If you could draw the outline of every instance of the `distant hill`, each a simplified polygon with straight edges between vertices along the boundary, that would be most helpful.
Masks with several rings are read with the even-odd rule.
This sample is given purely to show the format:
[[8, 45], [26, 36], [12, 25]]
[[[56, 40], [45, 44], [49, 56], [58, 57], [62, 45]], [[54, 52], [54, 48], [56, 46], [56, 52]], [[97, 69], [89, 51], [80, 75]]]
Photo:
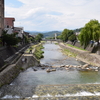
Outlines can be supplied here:
[[55, 33], [57, 33], [57, 35], [60, 35], [62, 31], [55, 31], [43, 32], [31, 31], [26, 31], [28, 32], [32, 35], [36, 35], [40, 33], [43, 34], [45, 38], [50, 37], [54, 37]]

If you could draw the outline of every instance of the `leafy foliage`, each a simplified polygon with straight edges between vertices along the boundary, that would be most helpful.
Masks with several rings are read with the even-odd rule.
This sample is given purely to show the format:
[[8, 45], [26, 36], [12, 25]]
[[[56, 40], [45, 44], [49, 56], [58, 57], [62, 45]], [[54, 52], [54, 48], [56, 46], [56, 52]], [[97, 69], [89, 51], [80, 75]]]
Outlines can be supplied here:
[[34, 54], [37, 59], [40, 59], [44, 57], [43, 55], [44, 51], [42, 51], [43, 47], [42, 45], [38, 46], [37, 46], [35, 51]]
[[100, 36], [100, 22], [99, 24], [98, 20], [91, 20], [86, 24], [85, 25], [83, 29], [82, 28], [80, 35], [78, 37], [81, 43], [81, 45], [85, 46], [83, 47], [86, 48], [89, 44], [91, 40], [92, 40], [96, 42], [99, 42]]
[[60, 37], [61, 37], [61, 38], [64, 42], [68, 41], [68, 39], [73, 33], [73, 31], [72, 30], [64, 29]]
[[29, 41], [28, 37], [24, 35], [23, 37], [26, 44], [30, 42]]
[[73, 34], [67, 39], [72, 42], [72, 43], [74, 46], [77, 41], [77, 38], [75, 34]]
[[19, 40], [19, 38], [15, 36], [19, 33], [7, 34], [7, 31], [3, 30], [2, 33], [2, 38], [3, 42], [7, 44], [8, 46], [13, 45], [14, 45], [18, 44]]
[[76, 36], [77, 35], [73, 34], [67, 39], [70, 40], [71, 42], [75, 42], [73, 41], [77, 40]]
[[40, 42], [42, 40], [43, 36], [43, 34], [39, 33], [35, 38], [36, 42]]

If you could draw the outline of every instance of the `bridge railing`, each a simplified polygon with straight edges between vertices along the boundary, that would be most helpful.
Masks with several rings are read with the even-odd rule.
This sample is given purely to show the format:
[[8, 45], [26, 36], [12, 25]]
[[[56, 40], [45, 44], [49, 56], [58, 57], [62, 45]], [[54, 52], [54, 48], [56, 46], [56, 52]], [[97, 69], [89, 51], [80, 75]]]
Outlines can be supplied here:
[[42, 41], [55, 41], [62, 42], [62, 40], [58, 39], [42, 39]]

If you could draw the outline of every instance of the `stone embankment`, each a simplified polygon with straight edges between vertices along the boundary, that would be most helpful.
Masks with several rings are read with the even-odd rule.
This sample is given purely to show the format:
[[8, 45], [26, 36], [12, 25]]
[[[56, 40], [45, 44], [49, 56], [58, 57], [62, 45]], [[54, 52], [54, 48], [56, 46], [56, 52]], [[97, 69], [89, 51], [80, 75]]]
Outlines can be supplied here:
[[[35, 58], [33, 54], [22, 54], [20, 58], [13, 62], [16, 62], [12, 64], [12, 62], [8, 67], [7, 65], [7, 69], [6, 67], [1, 73], [0, 71], [0, 87], [5, 84], [8, 84], [12, 82], [13, 80], [14, 78], [15, 80], [15, 76], [16, 78], [18, 74], [23, 70], [29, 67], [34, 65], [38, 65], [39, 63], [39, 61]], [[26, 62], [25, 60], [26, 58]]]
[[[23, 45], [23, 46], [18, 46], [18, 47], [0, 47], [0, 68], [5, 65], [5, 63], [7, 63], [7, 61], [10, 61], [11, 62], [12, 60], [15, 59], [19, 54], [22, 54], [24, 50], [29, 47], [29, 44], [26, 45]], [[10, 60], [11, 60], [11, 61]]]
[[76, 59], [78, 59], [82, 61], [91, 65], [100, 67], [100, 55], [94, 54], [96, 53], [91, 53], [88, 51], [80, 50], [66, 45], [62, 43], [59, 43], [60, 47], [61, 47], [68, 50], [74, 54], [76, 55]]

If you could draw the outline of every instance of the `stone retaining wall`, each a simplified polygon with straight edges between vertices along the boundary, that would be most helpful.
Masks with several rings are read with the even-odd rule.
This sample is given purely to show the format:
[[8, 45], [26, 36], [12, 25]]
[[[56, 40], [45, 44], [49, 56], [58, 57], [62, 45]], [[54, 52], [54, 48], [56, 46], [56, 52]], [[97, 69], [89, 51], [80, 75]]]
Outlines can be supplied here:
[[63, 48], [64, 48], [75, 54], [76, 54], [76, 58], [82, 61], [92, 65], [95, 66], [96, 66], [100, 67], [100, 55], [94, 54], [96, 53], [91, 53], [88, 51], [80, 50], [69, 46], [65, 45], [62, 43], [58, 44]]
[[28, 47], [28, 45], [22, 45], [24, 46], [14, 47], [0, 47], [0, 68], [5, 64], [5, 60], [10, 57], [14, 55], [15, 55], [15, 53], [26, 47]]
[[[22, 69], [25, 69], [31, 66], [39, 64], [39, 63], [35, 58], [33, 55], [34, 54], [23, 54], [18, 61], [14, 64], [10, 65], [5, 69], [1, 72], [0, 73], [0, 87], [3, 85], [11, 83], [13, 80], [13, 78], [14, 80], [16, 76], [17, 77], [19, 73], [20, 73]], [[24, 62], [23, 64], [22, 59], [23, 58], [27, 58], [27, 62]]]

